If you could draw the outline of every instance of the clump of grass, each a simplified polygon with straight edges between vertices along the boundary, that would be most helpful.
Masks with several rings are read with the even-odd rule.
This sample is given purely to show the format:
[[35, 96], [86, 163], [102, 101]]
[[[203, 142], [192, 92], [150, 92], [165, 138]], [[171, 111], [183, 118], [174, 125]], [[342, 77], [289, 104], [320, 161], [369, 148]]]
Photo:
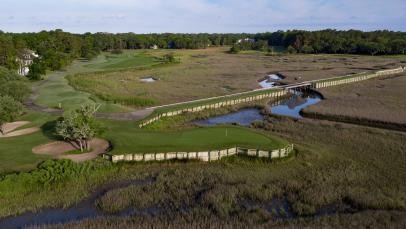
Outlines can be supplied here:
[[82, 151], [80, 149], [76, 149], [74, 150], [68, 151], [63, 154], [70, 155], [79, 154], [88, 153], [92, 151], [94, 149], [89, 149]]

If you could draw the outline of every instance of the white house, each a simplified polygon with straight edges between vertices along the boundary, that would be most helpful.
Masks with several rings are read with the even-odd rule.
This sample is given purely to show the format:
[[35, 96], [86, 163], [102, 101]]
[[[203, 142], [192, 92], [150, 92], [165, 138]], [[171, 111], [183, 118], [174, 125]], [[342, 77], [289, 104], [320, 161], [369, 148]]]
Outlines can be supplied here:
[[29, 66], [33, 63], [34, 59], [40, 57], [34, 51], [27, 49], [25, 49], [20, 56], [16, 58], [16, 60], [19, 65], [18, 74], [25, 76], [29, 73]]
[[247, 42], [254, 43], [255, 41], [255, 39], [247, 38], [243, 39], [240, 39], [236, 42], [238, 43]]

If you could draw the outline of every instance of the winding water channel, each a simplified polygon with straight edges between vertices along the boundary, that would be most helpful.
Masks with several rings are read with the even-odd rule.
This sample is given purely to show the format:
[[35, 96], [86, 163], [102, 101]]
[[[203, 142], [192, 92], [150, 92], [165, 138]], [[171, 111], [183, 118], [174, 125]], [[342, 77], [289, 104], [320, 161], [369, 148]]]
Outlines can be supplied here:
[[111, 216], [127, 216], [142, 215], [146, 214], [153, 215], [159, 210], [153, 209], [144, 209], [140, 210], [136, 209], [127, 209], [116, 214], [108, 214], [98, 209], [95, 205], [95, 201], [107, 193], [112, 190], [128, 187], [134, 185], [146, 185], [154, 182], [154, 179], [147, 179], [145, 180], [131, 180], [113, 183], [107, 185], [98, 189], [90, 196], [76, 205], [66, 209], [58, 208], [52, 208], [42, 209], [39, 213], [28, 212], [17, 216], [0, 219], [0, 228], [9, 229], [15, 229], [26, 228], [34, 226], [48, 225], [53, 224], [65, 223], [73, 221], [77, 221], [90, 218], [106, 217]]
[[[302, 118], [300, 111], [308, 106], [316, 104], [322, 100], [322, 96], [316, 92], [312, 91], [306, 93], [302, 93], [300, 92], [293, 94], [288, 98], [286, 98], [268, 105], [266, 108], [270, 113], [278, 115], [286, 116], [294, 118]], [[252, 123], [256, 121], [262, 121], [264, 118], [261, 113], [260, 109], [254, 108], [241, 109], [241, 110], [224, 115], [217, 116], [213, 117], [203, 120], [199, 120], [192, 122], [198, 125], [205, 126], [211, 126], [221, 124], [225, 124], [236, 123], [243, 126], [248, 126]]]
[[[75, 221], [91, 218], [115, 216], [130, 216], [147, 214], [153, 215], [160, 211], [157, 209], [127, 209], [119, 213], [113, 215], [102, 212], [95, 205], [95, 201], [109, 191], [114, 189], [127, 187], [133, 185], [145, 185], [153, 182], [153, 179], [142, 180], [128, 181], [110, 184], [99, 189], [88, 198], [76, 205], [67, 209], [51, 208], [44, 209], [37, 213], [28, 212], [18, 216], [0, 219], [0, 228], [6, 228], [10, 229], [19, 228], [24, 228], [37, 225], [45, 225]], [[287, 98], [281, 100], [270, 104], [266, 107], [271, 113], [296, 118], [301, 118], [300, 111], [304, 108], [317, 103], [321, 101], [322, 96], [316, 92], [304, 93], [296, 93]], [[228, 114], [214, 117], [204, 120], [200, 120], [193, 122], [199, 125], [207, 126], [230, 123], [238, 123], [239, 125], [248, 126], [253, 122], [265, 119], [258, 108], [247, 108]]]

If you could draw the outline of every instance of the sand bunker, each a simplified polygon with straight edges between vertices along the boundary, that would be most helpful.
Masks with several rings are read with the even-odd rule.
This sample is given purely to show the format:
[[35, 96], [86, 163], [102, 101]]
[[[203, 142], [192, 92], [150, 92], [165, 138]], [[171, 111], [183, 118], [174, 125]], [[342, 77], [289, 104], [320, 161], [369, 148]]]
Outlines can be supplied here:
[[14, 137], [19, 136], [30, 134], [36, 132], [40, 130], [41, 129], [37, 127], [33, 127], [19, 130], [14, 131], [14, 130], [19, 128], [30, 123], [31, 122], [25, 121], [16, 121], [18, 122], [7, 123], [3, 125], [4, 135], [0, 134], [0, 138]]
[[67, 155], [64, 153], [75, 150], [78, 148], [71, 144], [71, 143], [59, 141], [46, 144], [35, 147], [32, 150], [34, 154], [48, 155], [52, 156], [58, 159], [70, 159], [76, 162], [81, 162], [95, 158], [99, 155], [104, 153], [108, 150], [110, 145], [108, 141], [101, 139], [95, 138], [89, 142], [92, 151], [88, 153], [78, 154]]

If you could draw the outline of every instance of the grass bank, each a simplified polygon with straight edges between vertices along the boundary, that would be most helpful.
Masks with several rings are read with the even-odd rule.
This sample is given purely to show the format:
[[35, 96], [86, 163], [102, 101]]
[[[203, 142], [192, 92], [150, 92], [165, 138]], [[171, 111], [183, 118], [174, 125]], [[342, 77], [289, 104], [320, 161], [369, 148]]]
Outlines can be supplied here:
[[[59, 207], [73, 204], [86, 196], [97, 187], [112, 180], [141, 179], [152, 177], [156, 181], [146, 186], [133, 186], [109, 191], [96, 202], [99, 208], [107, 212], [114, 212], [130, 208], [139, 210], [157, 209], [158, 214], [139, 217], [88, 220], [66, 225], [72, 227], [78, 227], [93, 224], [104, 228], [108, 219], [109, 225], [123, 225], [135, 227], [147, 224], [180, 226], [184, 225], [204, 226], [208, 219], [218, 225], [224, 225], [224, 222], [231, 222], [235, 225], [251, 225], [255, 226], [284, 225], [304, 226], [309, 225], [339, 226], [344, 218], [350, 219], [358, 225], [371, 225], [371, 219], [392, 220], [390, 225], [401, 225], [406, 207], [405, 199], [406, 159], [404, 153], [405, 149], [406, 134], [399, 132], [325, 121], [309, 120], [294, 121], [289, 119], [269, 117], [264, 126], [262, 131], [288, 139], [297, 146], [298, 152], [296, 158], [275, 162], [269, 162], [253, 158], [233, 157], [212, 163], [190, 162], [137, 163], [102, 164], [94, 167], [99, 169], [83, 169], [84, 173], [74, 173], [74, 179], [69, 179], [63, 176], [46, 186], [33, 182], [29, 175], [17, 175], [0, 181], [0, 212], [3, 216], [27, 210], [33, 210], [49, 206]], [[275, 200], [286, 200], [294, 218], [289, 218], [278, 213], [283, 208], [279, 205], [275, 204]], [[351, 211], [341, 210], [341, 206], [350, 206]], [[327, 215], [319, 214], [324, 209], [330, 209]]]
[[52, 128], [44, 124], [53, 119], [53, 117], [49, 115], [36, 113], [30, 113], [20, 117], [20, 120], [26, 121], [30, 121], [31, 123], [25, 126], [21, 127], [22, 128], [37, 126], [41, 127], [41, 131], [31, 134], [17, 137], [5, 138], [0, 139], [0, 174], [7, 173], [31, 170], [35, 168], [39, 162], [40, 162], [50, 157], [37, 155], [32, 153], [32, 148], [38, 145], [43, 144], [49, 141], [52, 134]]

